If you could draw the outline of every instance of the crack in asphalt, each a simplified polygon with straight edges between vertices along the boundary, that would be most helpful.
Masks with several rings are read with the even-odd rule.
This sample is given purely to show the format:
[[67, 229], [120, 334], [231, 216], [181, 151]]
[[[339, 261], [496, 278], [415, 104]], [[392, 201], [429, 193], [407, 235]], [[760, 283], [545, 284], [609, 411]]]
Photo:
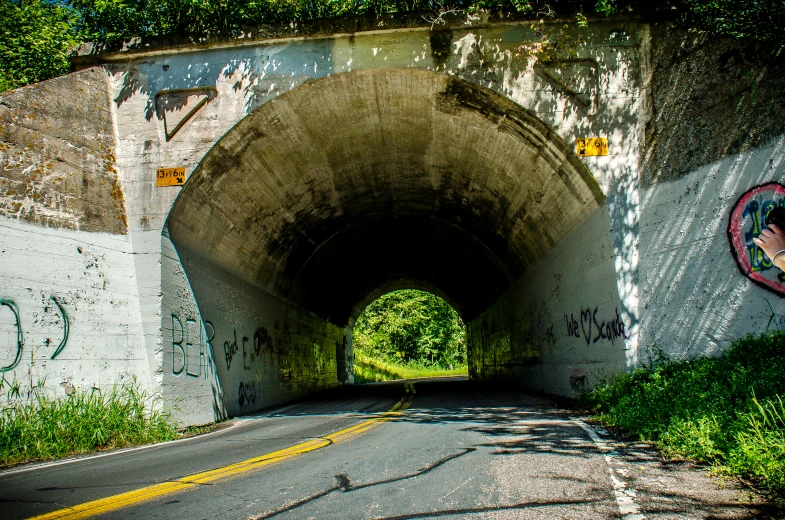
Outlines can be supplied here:
[[358, 485], [352, 485], [350, 478], [344, 473], [335, 475], [336, 485], [325, 490], [302, 499], [287, 506], [253, 518], [256, 520], [260, 520], [273, 517], [293, 510], [338, 491], [345, 492], [350, 492], [401, 481], [409, 480], [430, 472], [439, 467], [451, 461], [477, 450], [477, 448], [471, 447], [464, 449], [460, 452], [438, 460], [421, 468], [414, 472], [397, 477]]
[[489, 512], [527, 509], [554, 506], [578, 505], [583, 504], [600, 502], [602, 500], [596, 499], [591, 500], [550, 501], [524, 502], [515, 504], [474, 508], [468, 508], [415, 513], [395, 516], [383, 517], [375, 517], [381, 520], [406, 520], [422, 518], [431, 518], [443, 516], [447, 516], [477, 514]]

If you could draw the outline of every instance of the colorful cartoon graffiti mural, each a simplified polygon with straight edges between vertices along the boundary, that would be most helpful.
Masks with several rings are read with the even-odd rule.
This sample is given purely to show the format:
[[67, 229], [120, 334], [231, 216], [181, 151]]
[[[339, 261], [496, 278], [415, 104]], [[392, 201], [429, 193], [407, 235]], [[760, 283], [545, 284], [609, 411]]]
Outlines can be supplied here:
[[785, 273], [774, 267], [771, 261], [752, 240], [760, 235], [761, 231], [766, 228], [766, 219], [770, 211], [776, 206], [785, 206], [785, 186], [778, 183], [774, 182], [757, 186], [743, 194], [739, 199], [730, 214], [728, 226], [728, 235], [732, 252], [742, 273], [757, 284], [780, 295], [785, 297]]

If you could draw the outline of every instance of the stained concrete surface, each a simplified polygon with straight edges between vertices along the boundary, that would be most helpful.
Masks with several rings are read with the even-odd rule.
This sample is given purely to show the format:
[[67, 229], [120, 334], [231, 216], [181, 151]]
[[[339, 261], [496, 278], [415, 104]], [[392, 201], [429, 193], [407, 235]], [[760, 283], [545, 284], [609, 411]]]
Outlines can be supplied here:
[[39, 226], [121, 234], [127, 233], [127, 219], [124, 194], [118, 179], [115, 135], [111, 113], [107, 75], [102, 67], [94, 67], [80, 72], [0, 94], [0, 178], [0, 216], [35, 223]]

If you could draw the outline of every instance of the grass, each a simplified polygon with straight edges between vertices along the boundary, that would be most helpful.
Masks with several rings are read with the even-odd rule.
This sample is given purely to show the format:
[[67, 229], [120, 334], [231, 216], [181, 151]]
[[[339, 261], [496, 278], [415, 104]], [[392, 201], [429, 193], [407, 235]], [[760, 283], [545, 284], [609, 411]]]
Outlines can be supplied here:
[[429, 368], [407, 365], [401, 365], [387, 362], [363, 356], [360, 354], [355, 354], [354, 371], [355, 381], [359, 383], [384, 381], [402, 379], [411, 379], [446, 376], [460, 375], [464, 375], [468, 374], [468, 367], [463, 365], [453, 369]]
[[648, 365], [615, 377], [583, 395], [582, 401], [591, 407], [604, 424], [617, 427], [645, 441], [655, 442], [665, 455], [710, 463], [718, 472], [747, 478], [781, 498], [785, 495], [785, 408], [782, 398], [785, 393], [785, 332], [780, 331], [739, 339], [718, 358], [701, 357], [690, 360], [671, 360], [661, 355]]
[[155, 409], [153, 400], [140, 390], [136, 382], [126, 386], [114, 387], [107, 391], [77, 389], [66, 397], [53, 397], [43, 390], [43, 385], [39, 384], [22, 393], [18, 385], [9, 385], [3, 380], [4, 402], [0, 410], [0, 464], [7, 465], [31, 461], [52, 459], [101, 449], [116, 448], [170, 440], [178, 437], [176, 426], [170, 416]]

